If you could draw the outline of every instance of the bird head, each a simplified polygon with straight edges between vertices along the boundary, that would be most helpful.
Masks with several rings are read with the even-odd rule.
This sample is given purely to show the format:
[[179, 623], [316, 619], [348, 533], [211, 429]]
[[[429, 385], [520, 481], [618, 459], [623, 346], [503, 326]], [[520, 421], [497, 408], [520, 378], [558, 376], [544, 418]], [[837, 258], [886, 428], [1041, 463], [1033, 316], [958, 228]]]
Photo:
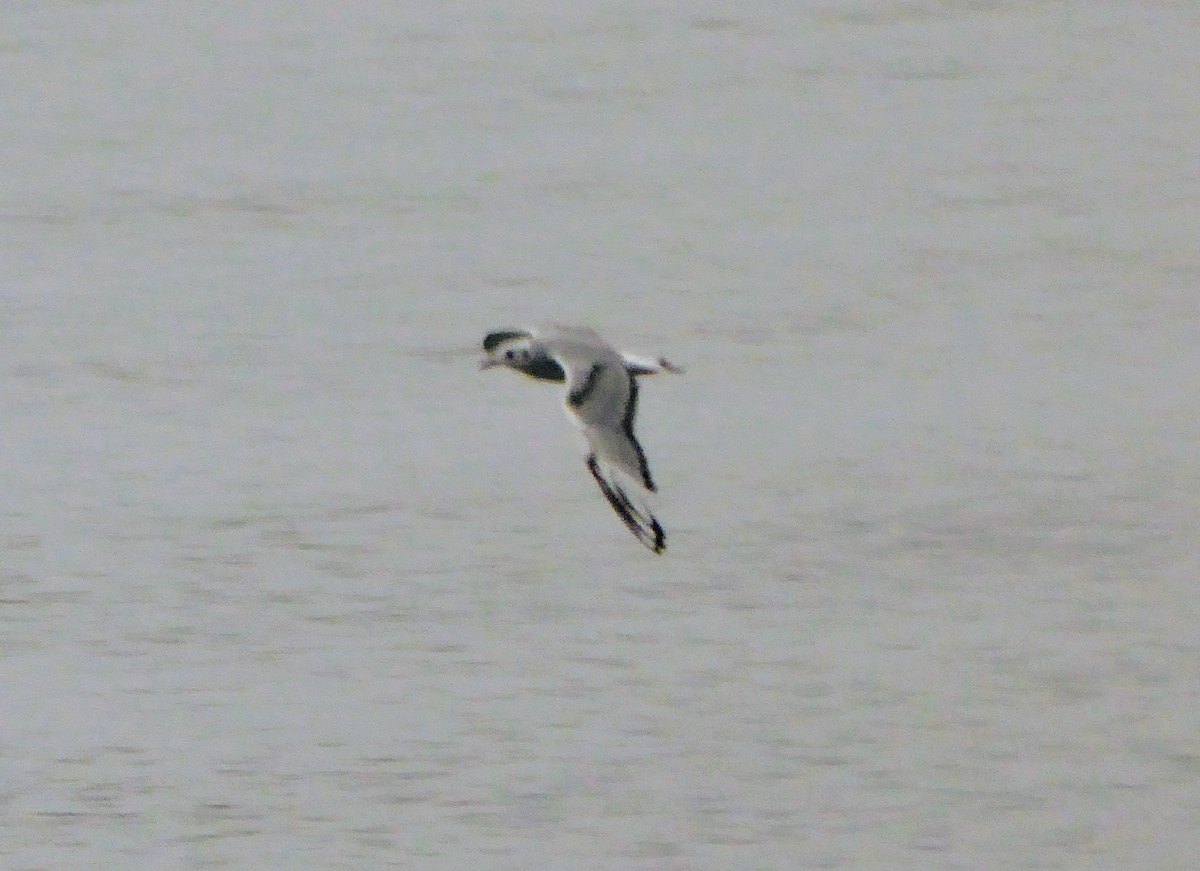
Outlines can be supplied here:
[[522, 371], [528, 369], [532, 360], [532, 356], [528, 338], [512, 339], [485, 350], [485, 355], [480, 364], [480, 369], [484, 370], [498, 366], [505, 366]]

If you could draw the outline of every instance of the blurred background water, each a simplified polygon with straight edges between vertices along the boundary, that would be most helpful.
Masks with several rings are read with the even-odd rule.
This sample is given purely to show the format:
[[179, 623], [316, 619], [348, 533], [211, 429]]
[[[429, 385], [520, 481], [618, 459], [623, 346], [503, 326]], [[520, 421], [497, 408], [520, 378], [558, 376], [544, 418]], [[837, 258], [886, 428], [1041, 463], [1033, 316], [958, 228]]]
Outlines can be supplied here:
[[[7, 869], [200, 868], [1190, 868], [1200, 851], [1200, 448], [1196, 400], [1200, 377], [1199, 7], [1178, 3], [1100, 4], [942, 0], [713, 3], [157, 3], [130, 1], [9, 3], [0, 12], [0, 694], [0, 865]], [[670, 356], [688, 375], [645, 382], [638, 428], [660, 487], [670, 549], [656, 559], [623, 531], [585, 473], [554, 389], [475, 368], [484, 331], [548, 319], [591, 324], [622, 348]]]

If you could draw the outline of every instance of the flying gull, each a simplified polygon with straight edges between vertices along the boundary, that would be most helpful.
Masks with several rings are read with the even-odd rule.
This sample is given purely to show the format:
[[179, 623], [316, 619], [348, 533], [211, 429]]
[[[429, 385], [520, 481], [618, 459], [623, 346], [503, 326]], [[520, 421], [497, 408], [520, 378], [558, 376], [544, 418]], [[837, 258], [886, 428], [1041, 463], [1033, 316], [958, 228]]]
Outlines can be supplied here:
[[611, 507], [635, 536], [656, 554], [665, 551], [665, 532], [646, 504], [644, 493], [656, 491], [644, 453], [633, 432], [638, 392], [636, 377], [663, 372], [682, 372], [663, 358], [648, 358], [616, 351], [590, 328], [552, 325], [530, 329], [500, 329], [484, 336], [481, 370], [504, 365], [539, 380], [566, 383], [565, 410], [584, 435], [587, 445], [586, 465]]

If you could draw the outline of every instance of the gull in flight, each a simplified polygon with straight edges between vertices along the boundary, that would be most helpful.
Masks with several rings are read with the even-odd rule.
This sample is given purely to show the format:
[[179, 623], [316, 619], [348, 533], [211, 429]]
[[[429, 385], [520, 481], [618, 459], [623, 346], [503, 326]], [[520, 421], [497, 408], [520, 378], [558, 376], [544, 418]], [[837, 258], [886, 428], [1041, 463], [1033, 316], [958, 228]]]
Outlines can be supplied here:
[[565, 412], [581, 430], [587, 444], [586, 465], [611, 507], [634, 535], [656, 554], [665, 551], [665, 532], [646, 504], [644, 493], [656, 491], [644, 453], [633, 432], [638, 392], [637, 377], [662, 372], [683, 372], [663, 358], [647, 358], [617, 351], [590, 328], [553, 325], [530, 329], [500, 329], [484, 336], [481, 370], [503, 365], [539, 380], [566, 383]]

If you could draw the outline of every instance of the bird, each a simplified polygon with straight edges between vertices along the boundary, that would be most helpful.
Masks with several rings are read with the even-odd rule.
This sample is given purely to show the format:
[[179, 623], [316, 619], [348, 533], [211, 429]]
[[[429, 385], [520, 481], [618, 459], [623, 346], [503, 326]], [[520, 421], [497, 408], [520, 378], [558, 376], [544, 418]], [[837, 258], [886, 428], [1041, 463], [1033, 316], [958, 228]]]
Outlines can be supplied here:
[[569, 418], [582, 432], [587, 445], [585, 465], [613, 510], [638, 540], [657, 555], [665, 552], [667, 534], [646, 503], [645, 494], [657, 491], [644, 452], [635, 435], [634, 426], [638, 395], [637, 377], [663, 372], [680, 373], [684, 371], [662, 357], [654, 358], [616, 351], [591, 328], [551, 324], [525, 329], [511, 328], [497, 329], [484, 335], [480, 370], [504, 366], [538, 380], [561, 383], [565, 386], [564, 408]]

